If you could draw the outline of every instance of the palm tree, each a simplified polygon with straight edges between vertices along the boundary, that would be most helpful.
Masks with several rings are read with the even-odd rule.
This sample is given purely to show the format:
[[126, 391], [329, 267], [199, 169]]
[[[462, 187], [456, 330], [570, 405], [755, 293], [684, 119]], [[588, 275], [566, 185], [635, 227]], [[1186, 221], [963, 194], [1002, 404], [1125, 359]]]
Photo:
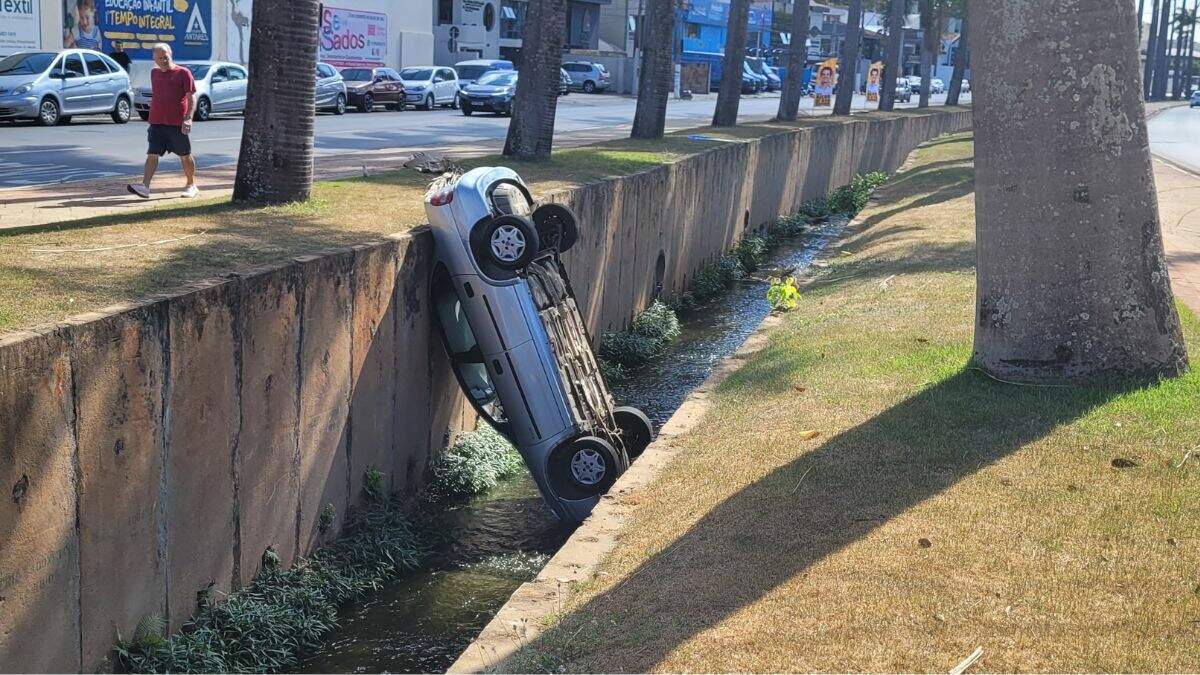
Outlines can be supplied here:
[[638, 94], [631, 138], [661, 138], [664, 132], [666, 111], [673, 75], [672, 54], [675, 25], [675, 15], [674, 0], [649, 0], [643, 36], [643, 52], [638, 85]]
[[248, 65], [249, 74], [243, 131], [233, 194], [234, 202], [282, 203], [307, 199], [311, 192], [313, 177], [313, 154], [315, 79], [318, 46], [319, 0], [255, 0]]
[[716, 106], [712, 122], [712, 126], [736, 126], [742, 81], [742, 76], [747, 36], [747, 29], [749, 6], [749, 0], [732, 0], [730, 7], [722, 75]]
[[883, 82], [879, 110], [890, 111], [894, 110], [896, 83], [901, 73], [904, 35], [905, 14], [908, 9], [910, 0], [891, 0], [889, 7], [888, 30], [888, 37], [886, 45], [884, 78]]
[[504, 156], [522, 159], [539, 159], [549, 157], [552, 149], [554, 123], [560, 82], [562, 53], [566, 35], [566, 0], [529, 0], [527, 7], [517, 87], [512, 104], [512, 115], [503, 152]]
[[962, 26], [955, 55], [953, 72], [949, 88], [946, 105], [955, 106], [959, 104], [962, 87], [962, 82], [965, 77], [967, 67], [969, 60], [969, 13], [964, 11], [962, 18]]
[[1173, 0], [1162, 0], [1163, 4], [1160, 12], [1155, 54], [1154, 73], [1151, 96], [1152, 100], [1160, 100], [1165, 99], [1169, 74], [1167, 57], [1171, 40], [1169, 35], [1170, 19], [1173, 9]]
[[863, 0], [850, 0], [846, 39], [844, 40], [840, 57], [841, 66], [836, 98], [833, 115], [850, 115], [857, 82], [857, 69], [860, 58], [862, 35]]
[[810, 0], [795, 0], [792, 14], [791, 37], [777, 118], [784, 121], [793, 121], [797, 119], [800, 101], [803, 95], [803, 72], [806, 67], [807, 53], [807, 41], [810, 22]]
[[940, 51], [941, 3], [937, 0], [921, 0], [921, 24], [923, 31], [923, 38], [921, 58], [921, 81], [919, 107], [924, 108], [929, 106], [933, 73]]
[[[975, 363], [996, 378], [1025, 383], [1079, 383], [1111, 375], [1173, 377], [1187, 369], [1187, 357], [1166, 267], [1144, 110], [1138, 94], [1138, 47], [1131, 0], [1094, 3], [1030, 0], [1019, 3], [972, 0], [974, 73], [980, 82], [975, 117], [977, 272]], [[1031, 17], [1038, 17], [1040, 30], [1013, 30]], [[1062, 63], [1090, 64], [1065, 73]], [[1049, 41], [1058, 42], [1055, 51], [1040, 48]], [[1094, 114], [1098, 108], [1106, 112], [1101, 123]]]
[[1156, 59], [1158, 43], [1158, 28], [1160, 12], [1161, 0], [1152, 0], [1152, 17], [1145, 56], [1143, 83], [1143, 95], [1145, 100], [1152, 100], [1153, 94], [1153, 87], [1156, 71]]

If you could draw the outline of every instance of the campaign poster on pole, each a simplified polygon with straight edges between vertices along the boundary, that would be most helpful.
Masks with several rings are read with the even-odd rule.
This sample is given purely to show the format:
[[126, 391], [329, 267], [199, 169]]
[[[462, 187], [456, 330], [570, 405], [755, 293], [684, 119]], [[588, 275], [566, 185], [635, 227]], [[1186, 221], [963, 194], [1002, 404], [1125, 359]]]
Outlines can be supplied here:
[[321, 19], [319, 50], [320, 60], [339, 68], [383, 66], [386, 62], [388, 41], [387, 28], [387, 15], [382, 13], [332, 7], [325, 5]]
[[39, 0], [0, 0], [0, 56], [8, 55], [19, 51], [41, 49], [41, 40], [39, 5]]
[[171, 45], [175, 61], [211, 59], [212, 51], [211, 27], [212, 23], [211, 6], [213, 0], [63, 0], [63, 47], [92, 49], [111, 53], [115, 42], [119, 42], [132, 59], [151, 59], [154, 44], [161, 42]]
[[867, 102], [878, 102], [880, 98], [881, 85], [884, 67], [883, 62], [875, 62], [870, 65], [867, 76], [866, 95]]
[[814, 102], [814, 107], [827, 107], [832, 105], [832, 100], [836, 78], [838, 58], [831, 58], [819, 64], [817, 69]]

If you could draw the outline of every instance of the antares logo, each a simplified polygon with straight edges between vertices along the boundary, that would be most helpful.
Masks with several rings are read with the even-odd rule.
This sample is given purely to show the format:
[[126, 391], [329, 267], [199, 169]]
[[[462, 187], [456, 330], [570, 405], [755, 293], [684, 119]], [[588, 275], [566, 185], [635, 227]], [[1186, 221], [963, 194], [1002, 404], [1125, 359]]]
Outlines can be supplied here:
[[201, 14], [199, 3], [192, 5], [192, 11], [185, 30], [184, 40], [190, 42], [206, 42], [209, 38], [208, 31]]

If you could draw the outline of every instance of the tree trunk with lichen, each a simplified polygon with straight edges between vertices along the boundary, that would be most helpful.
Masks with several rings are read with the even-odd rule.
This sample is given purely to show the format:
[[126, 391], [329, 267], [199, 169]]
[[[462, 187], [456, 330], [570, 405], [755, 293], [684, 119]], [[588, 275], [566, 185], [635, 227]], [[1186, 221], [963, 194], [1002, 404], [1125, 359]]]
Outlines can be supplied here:
[[895, 93], [898, 78], [902, 75], [902, 62], [905, 16], [908, 0], [890, 0], [888, 24], [888, 35], [886, 44], [884, 77], [882, 86], [879, 110], [884, 111], [894, 111]]
[[553, 144], [553, 133], [561, 74], [562, 53], [566, 34], [566, 0], [529, 0], [522, 36], [523, 41], [516, 92], [511, 105], [511, 117], [503, 155], [519, 159], [542, 159], [550, 157]]
[[807, 55], [807, 43], [810, 20], [810, 0], [795, 0], [793, 7], [791, 41], [788, 52], [785, 73], [777, 116], [777, 119], [784, 121], [795, 121], [798, 116], [799, 105], [803, 96], [803, 73], [806, 67]]
[[971, 1], [973, 66], [978, 87], [975, 104], [977, 244], [977, 309], [974, 357], [980, 368], [1002, 379], [1028, 383], [1079, 382], [1109, 375], [1175, 376], [1187, 369], [1187, 358], [1164, 255], [1143, 105], [1139, 93], [1139, 60], [1133, 0], [1089, 3], [1063, 3], [1058, 0]]
[[722, 76], [712, 122], [712, 126], [736, 126], [742, 85], [742, 77], [747, 37], [747, 25], [750, 0], [732, 0], [730, 6]]
[[970, 22], [969, 15], [963, 14], [962, 25], [957, 49], [955, 54], [953, 71], [948, 91], [946, 105], [951, 106], [959, 106], [962, 90], [962, 86], [969, 60], [969, 30]]
[[850, 0], [846, 38], [843, 43], [839, 62], [840, 66], [840, 73], [833, 114], [840, 116], [850, 115], [853, 101], [857, 87], [857, 69], [860, 58], [862, 38], [862, 26], [863, 4], [862, 0]]

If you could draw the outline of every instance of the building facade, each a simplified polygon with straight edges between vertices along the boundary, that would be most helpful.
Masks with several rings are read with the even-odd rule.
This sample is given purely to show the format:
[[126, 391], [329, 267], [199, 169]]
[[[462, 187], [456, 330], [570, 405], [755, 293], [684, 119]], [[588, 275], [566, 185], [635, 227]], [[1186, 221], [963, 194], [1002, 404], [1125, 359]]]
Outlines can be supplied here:
[[[528, 10], [528, 0], [432, 0], [433, 8], [434, 63], [440, 65], [451, 66], [458, 62], [473, 59], [506, 59], [519, 62], [524, 25]], [[612, 4], [614, 0], [567, 0], [566, 45], [568, 49], [598, 50], [600, 46], [600, 8]]]

